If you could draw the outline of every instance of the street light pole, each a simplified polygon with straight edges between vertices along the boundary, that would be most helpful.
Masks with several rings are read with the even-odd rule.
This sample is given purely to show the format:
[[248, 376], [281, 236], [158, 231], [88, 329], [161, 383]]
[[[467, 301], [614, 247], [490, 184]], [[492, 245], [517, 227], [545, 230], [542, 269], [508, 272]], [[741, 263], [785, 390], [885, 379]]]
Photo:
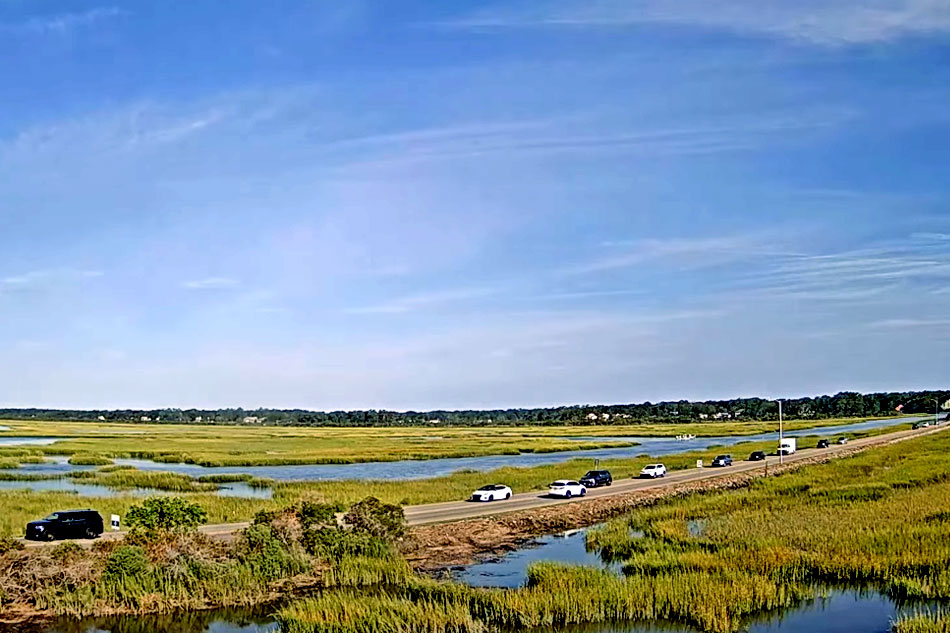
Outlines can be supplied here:
[[939, 404], [940, 400], [939, 397], [931, 400], [935, 403], [935, 411], [934, 426], [937, 426], [939, 422]]

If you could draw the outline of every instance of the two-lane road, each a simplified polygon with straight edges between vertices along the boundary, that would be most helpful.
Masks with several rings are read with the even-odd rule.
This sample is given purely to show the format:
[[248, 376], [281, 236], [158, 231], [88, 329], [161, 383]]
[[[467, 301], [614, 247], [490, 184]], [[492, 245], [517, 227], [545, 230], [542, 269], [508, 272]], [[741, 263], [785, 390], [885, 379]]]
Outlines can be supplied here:
[[[650, 480], [632, 479], [614, 481], [612, 486], [588, 490], [587, 496], [568, 499], [551, 498], [537, 491], [514, 494], [510, 500], [487, 502], [455, 501], [404, 507], [406, 519], [410, 526], [457, 521], [513, 512], [529, 510], [567, 503], [584, 503], [588, 500], [634, 492], [674, 486], [680, 484], [712, 479], [734, 474], [759, 471], [764, 472], [779, 465], [780, 459], [776, 456], [769, 456], [766, 460], [757, 462], [737, 461], [732, 466], [719, 468], [706, 467], [672, 471], [664, 478]], [[794, 463], [820, 456], [830, 456], [858, 449], [893, 443], [938, 432], [950, 426], [944, 425], [917, 430], [907, 430], [853, 440], [844, 445], [833, 445], [825, 449], [804, 449], [783, 458], [785, 464]], [[208, 525], [199, 528], [201, 532], [213, 537], [227, 539], [248, 526], [247, 522]], [[102, 539], [122, 539], [124, 532], [103, 533]], [[25, 541], [28, 547], [47, 546], [51, 543]]]

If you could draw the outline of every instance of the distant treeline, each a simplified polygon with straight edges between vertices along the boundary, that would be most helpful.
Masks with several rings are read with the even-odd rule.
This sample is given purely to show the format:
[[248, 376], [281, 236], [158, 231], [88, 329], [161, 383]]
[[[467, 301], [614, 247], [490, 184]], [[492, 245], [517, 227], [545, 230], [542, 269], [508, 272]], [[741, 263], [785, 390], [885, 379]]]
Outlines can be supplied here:
[[[774, 420], [778, 418], [778, 406], [775, 401], [758, 398], [739, 398], [728, 400], [695, 402], [677, 401], [654, 403], [603, 405], [584, 405], [523, 409], [400, 412], [380, 410], [322, 412], [296, 409], [266, 409], [248, 410], [237, 408], [206, 410], [189, 409], [117, 410], [0, 409], [0, 419], [34, 419], [64, 421], [102, 421], [154, 423], [183, 423], [334, 427], [363, 426], [390, 427], [437, 424], [453, 426], [514, 425], [551, 425], [574, 424], [601, 425], [658, 422], [680, 423], [731, 420]], [[922, 391], [863, 394], [844, 391], [835, 395], [783, 400], [783, 411], [786, 418], [812, 419], [891, 415], [915, 413], [933, 413], [935, 398], [942, 404], [947, 398], [947, 392]]]

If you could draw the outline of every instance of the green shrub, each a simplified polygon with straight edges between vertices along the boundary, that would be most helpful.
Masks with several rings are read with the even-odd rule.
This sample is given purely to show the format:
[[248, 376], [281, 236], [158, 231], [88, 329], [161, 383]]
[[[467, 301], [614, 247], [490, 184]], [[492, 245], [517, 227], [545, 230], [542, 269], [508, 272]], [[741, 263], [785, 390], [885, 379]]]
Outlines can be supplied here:
[[304, 533], [302, 541], [307, 552], [320, 558], [336, 561], [341, 561], [347, 558], [355, 557], [382, 558], [391, 555], [392, 551], [390, 546], [385, 540], [369, 534], [337, 528], [327, 527], [315, 530], [309, 530]]
[[269, 525], [255, 524], [242, 531], [237, 547], [240, 557], [252, 570], [254, 574], [267, 580], [275, 580], [286, 576], [304, 572], [307, 567], [306, 563], [287, 549], [274, 533], [273, 529]]
[[65, 565], [82, 558], [85, 554], [84, 548], [74, 541], [65, 541], [55, 546], [50, 552], [50, 556], [59, 563]]
[[188, 531], [193, 530], [207, 521], [207, 513], [201, 506], [179, 497], [151, 497], [146, 499], [139, 505], [131, 506], [126, 515], [126, 522], [133, 530], [138, 529], [151, 533], [166, 531]]
[[351, 506], [344, 518], [344, 522], [356, 532], [362, 532], [386, 540], [395, 540], [402, 537], [405, 533], [405, 516], [401, 507], [393, 504], [385, 504], [375, 497], [369, 497]]
[[126, 545], [117, 548], [108, 559], [105, 568], [104, 573], [107, 578], [116, 579], [131, 578], [142, 574], [148, 569], [149, 563], [144, 551], [141, 547], [137, 546]]

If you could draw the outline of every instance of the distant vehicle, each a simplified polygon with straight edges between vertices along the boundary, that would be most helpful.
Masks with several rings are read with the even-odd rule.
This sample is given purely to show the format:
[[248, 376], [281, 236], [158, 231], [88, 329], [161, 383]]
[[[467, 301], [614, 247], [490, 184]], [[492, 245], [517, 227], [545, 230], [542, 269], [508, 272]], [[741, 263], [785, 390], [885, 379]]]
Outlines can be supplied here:
[[58, 539], [83, 538], [96, 538], [103, 533], [103, 520], [99, 513], [91, 509], [83, 509], [58, 512], [53, 513], [41, 520], [29, 522], [26, 527], [25, 539], [52, 541]]
[[667, 470], [664, 464], [657, 463], [648, 465], [641, 469], [639, 476], [641, 478], [654, 478], [665, 477], [667, 473]]
[[506, 499], [510, 499], [512, 495], [512, 491], [510, 487], [502, 484], [492, 484], [483, 486], [474, 492], [471, 497], [471, 501], [492, 501]]
[[576, 496], [582, 496], [586, 495], [587, 490], [585, 486], [576, 481], [568, 480], [558, 480], [549, 485], [548, 495], [569, 498]]
[[587, 488], [592, 488], [602, 486], [608, 486], [612, 485], [612, 477], [610, 472], [606, 470], [593, 470], [588, 472], [580, 479], [580, 483]]
[[796, 452], [797, 448], [797, 438], [783, 438], [780, 442], [777, 451], [779, 455], [790, 455]]
[[697, 437], [693, 434], [685, 434], [681, 435], [678, 435], [674, 438], [679, 441], [686, 441], [695, 439]]
[[766, 459], [766, 453], [763, 451], [753, 451], [749, 457], [749, 461], [762, 461]]
[[928, 421], [921, 421], [923, 422], [918, 422], [913, 425], [913, 429], [929, 428], [932, 424]]
[[733, 462], [731, 455], [717, 455], [712, 462], [712, 467], [720, 467], [731, 466]]
[[829, 446], [829, 441], [826, 439], [820, 439], [817, 443], [816, 448], [828, 448]]
[[843, 436], [838, 438], [836, 443], [840, 445], [843, 445], [848, 443], [848, 438]]

